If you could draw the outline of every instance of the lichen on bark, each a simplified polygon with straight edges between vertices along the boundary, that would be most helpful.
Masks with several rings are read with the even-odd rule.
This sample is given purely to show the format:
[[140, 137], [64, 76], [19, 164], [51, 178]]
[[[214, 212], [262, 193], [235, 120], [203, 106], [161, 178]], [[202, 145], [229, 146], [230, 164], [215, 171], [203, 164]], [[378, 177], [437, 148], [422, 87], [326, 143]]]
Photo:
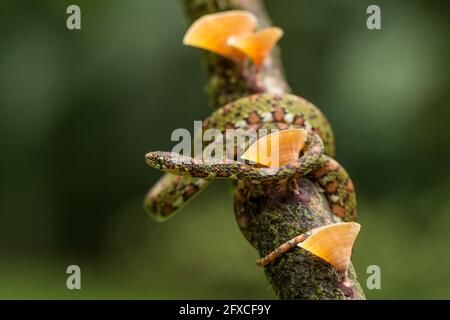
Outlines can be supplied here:
[[[327, 202], [318, 185], [307, 178], [303, 177], [296, 179], [302, 196], [294, 194], [287, 184], [269, 185], [253, 185], [240, 182], [234, 197], [234, 209], [237, 222], [247, 240], [264, 256], [287, 240], [316, 227], [339, 221], [331, 212]], [[365, 299], [364, 294], [357, 280], [354, 268], [350, 266], [348, 277], [351, 292], [340, 287], [340, 276], [333, 267], [323, 260], [300, 248], [294, 248], [270, 264], [265, 267], [265, 273], [271, 286], [280, 299]], [[220, 107], [229, 102], [254, 93], [254, 89], [242, 71], [242, 67], [212, 53], [205, 53], [205, 62], [208, 78], [208, 92], [211, 104], [216, 107]], [[257, 15], [260, 27], [270, 26], [270, 20], [260, 0], [183, 0], [186, 12], [191, 22], [203, 15], [221, 11], [237, 9], [248, 10]], [[285, 80], [278, 50], [276, 48], [262, 71], [262, 79], [267, 91], [288, 93], [290, 89]]]

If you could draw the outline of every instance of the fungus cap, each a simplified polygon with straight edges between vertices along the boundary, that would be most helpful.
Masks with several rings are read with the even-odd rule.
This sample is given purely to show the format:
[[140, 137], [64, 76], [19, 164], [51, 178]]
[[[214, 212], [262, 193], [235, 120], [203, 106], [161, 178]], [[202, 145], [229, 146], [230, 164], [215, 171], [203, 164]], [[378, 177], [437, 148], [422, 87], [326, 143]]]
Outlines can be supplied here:
[[255, 30], [257, 23], [256, 17], [250, 12], [242, 10], [232, 10], [211, 14], [205, 15], [196, 20], [188, 29], [183, 39], [183, 44], [207, 50], [218, 54], [235, 61], [242, 61], [246, 56], [240, 51], [228, 44], [228, 39], [232, 36], [240, 37], [251, 34]]

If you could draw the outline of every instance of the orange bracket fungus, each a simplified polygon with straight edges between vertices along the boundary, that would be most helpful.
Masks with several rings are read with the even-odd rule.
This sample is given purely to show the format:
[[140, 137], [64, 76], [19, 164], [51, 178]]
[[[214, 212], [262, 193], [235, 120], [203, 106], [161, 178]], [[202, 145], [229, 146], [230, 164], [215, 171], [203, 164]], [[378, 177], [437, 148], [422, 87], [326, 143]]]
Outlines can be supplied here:
[[243, 159], [266, 167], [275, 168], [281, 166], [298, 159], [300, 151], [304, 148], [307, 134], [306, 130], [302, 129], [287, 129], [264, 136], [251, 145], [241, 157]]
[[311, 235], [304, 241], [296, 245], [310, 252], [331, 264], [340, 274], [346, 274], [348, 270], [354, 242], [360, 230], [360, 224], [353, 222], [346, 222], [328, 225], [311, 230]]
[[231, 10], [202, 16], [192, 24], [186, 33], [183, 40], [183, 44], [207, 50], [216, 53], [237, 63], [242, 63], [246, 57], [250, 58], [253, 62], [258, 70], [264, 61], [283, 34], [282, 28], [272, 27], [261, 30], [255, 32], [257, 24], [257, 18], [250, 12], [242, 10]]
[[239, 63], [245, 59], [245, 55], [239, 50], [229, 45], [227, 40], [232, 36], [242, 36], [251, 34], [255, 30], [257, 23], [256, 17], [251, 12], [240, 10], [231, 10], [202, 16], [192, 24], [186, 33], [183, 40], [183, 44], [211, 51]]
[[261, 68], [260, 67], [265, 59], [270, 53], [276, 44], [283, 35], [282, 29], [277, 27], [270, 27], [248, 35], [238, 36], [233, 36], [229, 38], [228, 43], [229, 45], [238, 49], [244, 53], [248, 57], [252, 60], [256, 68]]
[[353, 222], [344, 222], [324, 226], [313, 229], [290, 240], [284, 243], [264, 258], [258, 260], [257, 264], [261, 266], [267, 265], [286, 252], [296, 246], [300, 247], [308, 251], [326, 261], [335, 268], [338, 273], [346, 277], [350, 262], [353, 246], [360, 229], [360, 224]]

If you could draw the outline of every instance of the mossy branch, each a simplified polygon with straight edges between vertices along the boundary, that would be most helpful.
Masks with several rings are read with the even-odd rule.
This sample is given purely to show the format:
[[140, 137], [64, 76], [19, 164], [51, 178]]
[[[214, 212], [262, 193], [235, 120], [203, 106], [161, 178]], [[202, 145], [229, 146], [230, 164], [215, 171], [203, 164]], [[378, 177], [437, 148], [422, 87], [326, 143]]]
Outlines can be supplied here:
[[[311, 229], [335, 222], [337, 218], [331, 212], [329, 206], [318, 185], [306, 178], [299, 178], [297, 183], [301, 191], [301, 196], [293, 193], [287, 185], [267, 186], [262, 185], [257, 188], [240, 188], [241, 192], [235, 195], [234, 207], [236, 218], [244, 235], [263, 257], [286, 241]], [[364, 294], [356, 278], [356, 274], [351, 264], [348, 277], [349, 287], [343, 288], [339, 285], [340, 277], [333, 267], [321, 259], [300, 248], [296, 247], [290, 250], [271, 264], [265, 265], [265, 272], [270, 283], [280, 299], [364, 299]], [[205, 61], [208, 77], [208, 92], [213, 106], [220, 107], [231, 101], [257, 92], [257, 88], [253, 88], [251, 83], [242, 72], [240, 67], [228, 60], [211, 53], [205, 53]], [[220, 11], [238, 9], [249, 10], [257, 16], [261, 27], [270, 26], [270, 20], [263, 5], [260, 0], [183, 0], [186, 12], [191, 22], [203, 15]], [[272, 92], [289, 92], [290, 88], [286, 83], [278, 50], [274, 50], [268, 63], [263, 67], [261, 80], [266, 90]]]

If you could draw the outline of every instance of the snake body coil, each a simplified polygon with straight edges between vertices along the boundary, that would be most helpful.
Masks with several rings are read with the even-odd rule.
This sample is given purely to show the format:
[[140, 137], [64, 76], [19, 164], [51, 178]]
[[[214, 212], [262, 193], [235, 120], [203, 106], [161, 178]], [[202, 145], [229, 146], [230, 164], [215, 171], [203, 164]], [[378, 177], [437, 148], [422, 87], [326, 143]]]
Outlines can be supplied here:
[[[324, 191], [333, 213], [345, 221], [351, 221], [356, 219], [356, 198], [352, 182], [347, 173], [333, 158], [334, 154], [334, 138], [330, 124], [320, 110], [302, 98], [289, 94], [282, 94], [262, 93], [239, 99], [224, 106], [216, 111], [209, 117], [203, 121], [203, 129], [216, 128], [224, 134], [227, 129], [257, 130], [264, 129], [275, 129], [282, 130], [294, 128], [301, 128], [308, 131], [307, 141], [305, 146], [296, 162], [289, 163], [278, 168], [263, 168], [236, 161], [237, 155], [243, 152], [244, 145], [239, 145], [233, 150], [233, 154], [227, 154], [227, 160], [200, 160], [168, 152], [151, 152], [146, 155], [146, 160], [149, 165], [157, 169], [167, 172], [148, 193], [145, 200], [145, 206], [150, 215], [159, 220], [164, 220], [180, 210], [185, 204], [208, 185], [211, 180], [218, 178], [223, 178], [247, 181], [254, 184], [263, 183], [280, 183], [295, 177], [304, 176], [310, 177], [319, 184]], [[224, 145], [224, 155], [227, 152]]]

